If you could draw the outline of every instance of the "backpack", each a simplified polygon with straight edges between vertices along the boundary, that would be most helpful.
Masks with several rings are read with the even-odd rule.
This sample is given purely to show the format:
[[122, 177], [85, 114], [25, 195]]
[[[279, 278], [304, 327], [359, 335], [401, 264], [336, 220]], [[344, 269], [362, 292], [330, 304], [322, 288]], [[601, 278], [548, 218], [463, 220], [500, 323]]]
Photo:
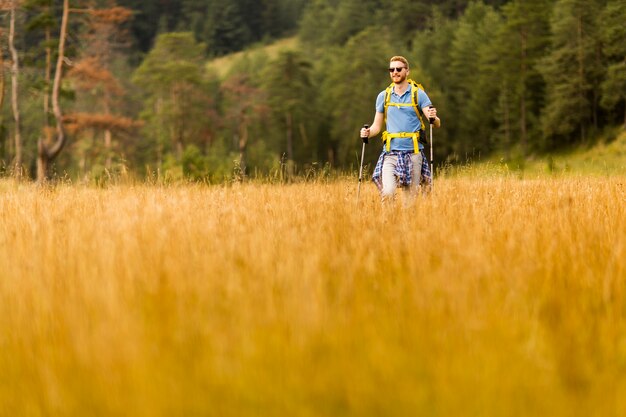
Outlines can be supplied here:
[[389, 152], [391, 139], [396, 138], [412, 138], [414, 145], [414, 152], [419, 152], [419, 147], [418, 143], [427, 144], [426, 138], [424, 132], [425, 127], [424, 120], [424, 116], [422, 110], [418, 105], [418, 90], [425, 91], [422, 85], [409, 78], [408, 83], [412, 86], [411, 103], [390, 103], [391, 94], [395, 84], [391, 83], [385, 90], [384, 112], [384, 123], [386, 128], [387, 114], [387, 110], [390, 105], [398, 107], [409, 106], [413, 107], [420, 122], [420, 130], [417, 132], [406, 132], [390, 133], [385, 130], [382, 134], [382, 139], [383, 143], [386, 147], [387, 152]]

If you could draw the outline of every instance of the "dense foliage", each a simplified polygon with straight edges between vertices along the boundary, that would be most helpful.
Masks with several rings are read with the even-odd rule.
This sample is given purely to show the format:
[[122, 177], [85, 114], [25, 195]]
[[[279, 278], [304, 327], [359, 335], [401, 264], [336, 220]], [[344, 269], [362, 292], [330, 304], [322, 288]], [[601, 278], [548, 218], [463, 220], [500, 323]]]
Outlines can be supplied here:
[[[425, 86], [444, 123], [436, 133], [436, 160], [454, 162], [496, 154], [521, 162], [529, 156], [595, 140], [598, 135], [626, 122], [626, 5], [620, 0], [441, 1], [411, 0], [161, 0], [153, 2], [131, 0], [72, 0], [60, 97], [70, 142], [55, 161], [55, 174], [92, 179], [129, 171], [141, 178], [154, 175], [219, 180], [226, 177], [261, 174], [280, 175], [354, 168], [358, 162], [358, 128], [373, 119], [375, 95], [388, 85], [387, 58], [397, 54], [406, 56], [411, 64], [411, 76]], [[3, 3], [3, 68], [0, 131], [0, 157], [4, 171], [13, 172], [17, 148], [27, 173], [34, 177], [37, 142], [55, 127], [49, 97], [55, 57], [62, 6], [57, 0], [27, 0]], [[20, 59], [17, 73], [14, 68], [9, 39], [11, 8], [15, 13], [15, 45]], [[288, 36], [299, 39], [276, 53], [257, 46]], [[9, 98], [16, 80], [20, 118], [15, 118]], [[366, 160], [372, 161], [380, 150], [376, 143], [367, 147]], [[14, 138], [20, 124], [21, 147]], [[223, 56], [243, 49], [243, 55]]]

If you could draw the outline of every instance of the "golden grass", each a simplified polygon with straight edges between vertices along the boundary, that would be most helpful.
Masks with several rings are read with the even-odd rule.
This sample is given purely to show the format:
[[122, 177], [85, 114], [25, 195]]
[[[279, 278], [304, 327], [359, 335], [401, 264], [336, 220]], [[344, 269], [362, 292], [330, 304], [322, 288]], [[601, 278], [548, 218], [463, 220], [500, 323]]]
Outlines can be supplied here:
[[342, 181], [326, 184], [206, 186], [122, 186], [103, 189], [63, 186], [46, 189], [0, 181], [0, 416], [626, 416], [626, 310], [624, 288], [626, 277], [626, 177], [531, 179], [497, 178], [444, 178], [436, 183], [436, 195], [419, 199], [411, 208], [381, 207], [373, 184], [363, 185], [360, 208], [355, 205], [356, 182]]

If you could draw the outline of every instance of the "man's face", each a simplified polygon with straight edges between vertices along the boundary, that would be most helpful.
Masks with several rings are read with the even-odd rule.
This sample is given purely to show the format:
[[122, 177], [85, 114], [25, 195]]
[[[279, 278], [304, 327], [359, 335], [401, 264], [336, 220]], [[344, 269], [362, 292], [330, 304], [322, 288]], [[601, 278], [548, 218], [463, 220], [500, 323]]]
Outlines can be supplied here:
[[403, 62], [399, 61], [391, 61], [389, 66], [390, 76], [393, 82], [397, 84], [401, 83], [407, 79], [408, 74], [408, 70]]

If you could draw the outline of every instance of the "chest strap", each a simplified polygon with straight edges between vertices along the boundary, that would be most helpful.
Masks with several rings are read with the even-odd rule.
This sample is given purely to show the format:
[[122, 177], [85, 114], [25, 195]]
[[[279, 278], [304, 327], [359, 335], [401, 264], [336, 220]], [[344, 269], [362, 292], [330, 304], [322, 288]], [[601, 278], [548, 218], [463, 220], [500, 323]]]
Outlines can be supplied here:
[[419, 152], [419, 144], [418, 146], [420, 132], [404, 132], [390, 133], [385, 130], [382, 134], [382, 142], [386, 147], [386, 151], [389, 152], [390, 150], [390, 144], [392, 139], [397, 138], [412, 138], [413, 140], [414, 150], [415, 154]]

